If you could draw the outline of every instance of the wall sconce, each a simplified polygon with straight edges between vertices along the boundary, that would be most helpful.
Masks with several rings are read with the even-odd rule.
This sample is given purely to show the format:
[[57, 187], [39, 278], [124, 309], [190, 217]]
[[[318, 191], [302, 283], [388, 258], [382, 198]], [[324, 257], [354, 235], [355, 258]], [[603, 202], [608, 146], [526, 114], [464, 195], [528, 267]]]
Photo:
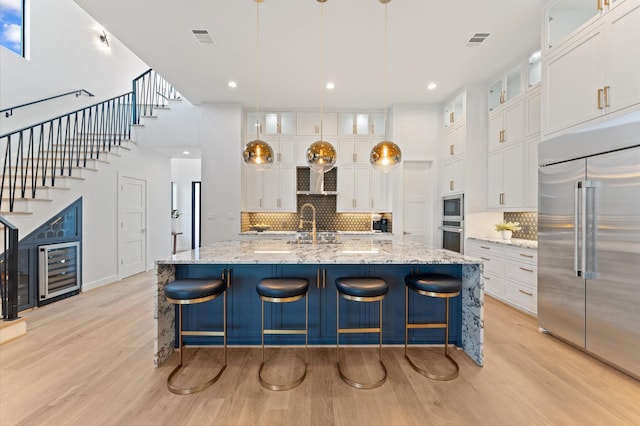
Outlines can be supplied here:
[[102, 43], [106, 44], [107, 47], [109, 47], [108, 37], [106, 32], [103, 29], [102, 34], [99, 35], [99, 38]]

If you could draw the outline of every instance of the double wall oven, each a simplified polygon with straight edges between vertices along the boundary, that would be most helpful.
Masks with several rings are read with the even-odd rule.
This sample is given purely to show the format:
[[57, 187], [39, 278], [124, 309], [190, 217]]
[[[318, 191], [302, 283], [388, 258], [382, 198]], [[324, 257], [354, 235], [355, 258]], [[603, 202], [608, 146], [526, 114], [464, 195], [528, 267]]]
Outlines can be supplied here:
[[464, 253], [463, 245], [464, 239], [464, 194], [445, 196], [442, 200], [442, 213], [443, 217], [441, 229], [442, 231], [442, 248], [454, 251], [460, 253]]

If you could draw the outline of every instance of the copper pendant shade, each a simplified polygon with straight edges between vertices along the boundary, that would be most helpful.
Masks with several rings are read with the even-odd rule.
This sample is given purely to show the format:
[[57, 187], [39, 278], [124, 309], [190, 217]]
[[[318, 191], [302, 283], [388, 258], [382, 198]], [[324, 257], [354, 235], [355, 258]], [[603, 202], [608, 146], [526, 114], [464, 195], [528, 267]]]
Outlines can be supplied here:
[[397, 144], [391, 141], [385, 140], [374, 146], [370, 154], [370, 163], [374, 169], [384, 172], [387, 172], [399, 165], [402, 156], [401, 151]]
[[274, 158], [273, 148], [266, 142], [259, 139], [255, 139], [247, 144], [243, 152], [243, 159], [246, 164], [254, 167], [259, 170], [263, 170], [268, 168], [272, 165]]
[[336, 149], [327, 141], [320, 140], [311, 144], [307, 150], [306, 157], [307, 163], [311, 169], [319, 173], [325, 173], [330, 170], [335, 166], [337, 156]]

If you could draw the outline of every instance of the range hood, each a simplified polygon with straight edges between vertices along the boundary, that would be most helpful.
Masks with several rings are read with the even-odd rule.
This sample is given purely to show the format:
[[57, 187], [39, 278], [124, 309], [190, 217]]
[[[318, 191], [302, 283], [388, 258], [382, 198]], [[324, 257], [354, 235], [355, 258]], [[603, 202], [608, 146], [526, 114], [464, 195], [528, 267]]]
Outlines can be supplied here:
[[296, 194], [301, 195], [335, 195], [338, 193], [336, 190], [337, 170], [335, 168], [326, 173], [319, 173], [307, 167], [299, 167], [297, 171], [297, 190]]

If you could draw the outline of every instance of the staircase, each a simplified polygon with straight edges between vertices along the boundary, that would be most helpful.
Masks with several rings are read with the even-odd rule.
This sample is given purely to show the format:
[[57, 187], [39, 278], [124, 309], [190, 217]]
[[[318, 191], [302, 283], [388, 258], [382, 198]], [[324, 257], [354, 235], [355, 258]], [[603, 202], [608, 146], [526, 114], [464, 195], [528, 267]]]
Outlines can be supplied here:
[[[0, 136], [0, 159], [2, 166], [2, 177], [0, 183], [0, 221], [19, 228], [20, 237], [25, 237], [53, 215], [62, 210], [80, 196], [94, 194], [93, 200], [100, 199], [100, 190], [109, 190], [113, 177], [126, 162], [144, 169], [144, 157], [142, 153], [130, 154], [138, 146], [132, 139], [132, 127], [141, 125], [142, 118], [154, 117], [154, 110], [167, 109], [170, 101], [180, 100], [180, 94], [153, 70], [149, 70], [133, 80], [131, 92], [53, 118]], [[11, 321], [5, 316], [0, 329], [0, 343], [26, 333], [26, 322], [14, 316]], [[17, 294], [18, 285], [17, 281], [3, 287], [3, 301], [7, 294]], [[0, 256], [10, 256], [10, 249], [6, 248]]]
[[131, 126], [141, 126], [141, 118], [154, 117], [154, 110], [167, 108], [170, 100], [180, 100], [180, 94], [165, 80], [153, 70], [148, 70], [133, 80], [132, 92], [98, 103], [4, 135], [0, 135], [0, 152], [3, 168], [0, 190], [0, 215], [19, 221], [21, 217], [27, 217], [51, 205], [53, 200], [64, 197], [65, 193], [110, 164], [114, 160], [130, 151], [136, 144], [131, 139]]

